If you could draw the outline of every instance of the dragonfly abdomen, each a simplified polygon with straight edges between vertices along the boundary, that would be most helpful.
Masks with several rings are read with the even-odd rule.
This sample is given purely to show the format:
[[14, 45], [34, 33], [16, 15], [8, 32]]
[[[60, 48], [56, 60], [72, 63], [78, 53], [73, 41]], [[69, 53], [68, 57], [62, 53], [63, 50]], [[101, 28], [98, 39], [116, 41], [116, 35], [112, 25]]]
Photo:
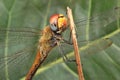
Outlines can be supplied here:
[[25, 80], [31, 80], [34, 75], [39, 67], [43, 62], [46, 58], [49, 52], [50, 50], [51, 52], [51, 49], [55, 47], [57, 45], [56, 41], [52, 39], [53, 35], [51, 30], [50, 27], [46, 27], [43, 31], [43, 35], [41, 37], [39, 41], [38, 50], [36, 57], [33, 64], [28, 73]]

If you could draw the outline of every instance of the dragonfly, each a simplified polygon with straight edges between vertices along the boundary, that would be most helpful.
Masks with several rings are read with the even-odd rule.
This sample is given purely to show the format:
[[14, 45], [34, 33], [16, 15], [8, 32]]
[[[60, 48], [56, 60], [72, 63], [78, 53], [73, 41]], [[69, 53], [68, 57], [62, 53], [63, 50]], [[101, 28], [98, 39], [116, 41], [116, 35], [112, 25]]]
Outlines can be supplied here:
[[[32, 79], [35, 74], [37, 70], [45, 61], [52, 49], [56, 48], [56, 46], [59, 46], [59, 49], [61, 54], [63, 58], [63, 60], [70, 60], [64, 53], [68, 52], [67, 51], [66, 49], [71, 47], [69, 46], [72, 46], [72, 42], [70, 36], [71, 38], [69, 27], [69, 21], [67, 17], [64, 16], [66, 15], [60, 14], [54, 14], [50, 17], [50, 21], [49, 19], [50, 24], [42, 29], [43, 30], [40, 29], [28, 27], [21, 27], [23, 28], [17, 27], [13, 27], [9, 28], [4, 27], [0, 27], [0, 64], [1, 72], [3, 72], [3, 74], [0, 74], [1, 79], [7, 79], [6, 77], [10, 78], [10, 80], [18, 79], [16, 77], [16, 76], [11, 78], [10, 76], [13, 76], [14, 73], [18, 73], [17, 71], [20, 70], [19, 73], [23, 74], [26, 74], [26, 76], [25, 80], [32, 80]], [[110, 10], [109, 13], [110, 15], [106, 14], [109, 12], [105, 13], [102, 13], [99, 15], [94, 16], [89, 18], [90, 19], [79, 19], [75, 21], [78, 43], [81, 42], [79, 45], [81, 48], [82, 44], [81, 45], [82, 41], [86, 43], [86, 45], [88, 45], [90, 46], [85, 48], [88, 49], [85, 51], [89, 54], [90, 53], [94, 53], [97, 51], [101, 51], [109, 47], [112, 43], [112, 41], [108, 38], [106, 38], [98, 40], [98, 43], [91, 43], [98, 38], [100, 37], [97, 35], [92, 36], [94, 37], [88, 38], [87, 36], [87, 40], [83, 40], [86, 39], [86, 34], [84, 30], [86, 30], [84, 25], [86, 25], [89, 20], [89, 25], [91, 25], [90, 29], [97, 28], [109, 29], [108, 28], [103, 26], [108, 26], [106, 25], [114, 22], [118, 20], [116, 19], [120, 19], [120, 16], [116, 17], [116, 16], [120, 9], [119, 8], [115, 11], [116, 10]], [[99, 20], [102, 20], [102, 23], [99, 23]], [[93, 32], [89, 34], [92, 35], [95, 33]], [[33, 62], [34, 63], [29, 64], [28, 65], [29, 62]], [[62, 49], [65, 47], [65, 50]], [[35, 56], [37, 57], [32, 57]], [[8, 73], [10, 72], [11, 74]], [[81, 27], [82, 25], [82, 29]], [[90, 38], [90, 42], [89, 40]], [[29, 66], [29, 70], [28, 68]]]

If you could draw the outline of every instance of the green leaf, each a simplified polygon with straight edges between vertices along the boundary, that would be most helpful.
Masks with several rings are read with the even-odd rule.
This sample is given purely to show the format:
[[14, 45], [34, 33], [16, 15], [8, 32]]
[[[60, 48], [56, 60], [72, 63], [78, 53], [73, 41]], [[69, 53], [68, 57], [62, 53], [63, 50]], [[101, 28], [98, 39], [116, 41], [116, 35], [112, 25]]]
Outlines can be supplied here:
[[[78, 41], [79, 45], [80, 45], [81, 60], [83, 65], [83, 71], [85, 79], [86, 80], [119, 80], [120, 68], [120, 59], [119, 61], [120, 53], [119, 55], [120, 49], [119, 39], [120, 37], [120, 4], [119, 0], [103, 0], [99, 1], [95, 0], [86, 0], [88, 1], [82, 0], [67, 0], [63, 1], [63, 0], [59, 1], [53, 0], [0, 0], [0, 79], [3, 80], [24, 80], [24, 79], [32, 64], [34, 60], [36, 53], [37, 46], [36, 42], [38, 41], [39, 37], [39, 35], [35, 35], [34, 32], [39, 32], [41, 28], [42, 29], [47, 25], [49, 24], [49, 18], [52, 14], [59, 13], [66, 15], [66, 8], [68, 5], [71, 9], [72, 8], [74, 20], [75, 20], [77, 29]], [[43, 65], [39, 68], [36, 74], [33, 78], [33, 80], [78, 80], [78, 76], [76, 66], [77, 65], [73, 62], [69, 63], [65, 63], [62, 59], [62, 58], [59, 54], [58, 50], [58, 46], [50, 52], [48, 57], [45, 61]], [[66, 44], [64, 44], [63, 48], [65, 53], [70, 57], [74, 58], [73, 48]], [[66, 34], [70, 31], [68, 30], [63, 34], [65, 39], [68, 39], [68, 35]], [[79, 42], [84, 40], [86, 41], [93, 40], [88, 43], [83, 43]], [[106, 42], [102, 40], [106, 38], [110, 38], [110, 40], [105, 40]], [[90, 17], [94, 17], [92, 23]], [[112, 44], [110, 47], [111, 42], [112, 40]], [[114, 9], [116, 7], [119, 9]], [[79, 20], [83, 20], [83, 22], [81, 21]], [[22, 31], [24, 32], [19, 32]], [[29, 33], [32, 32], [34, 33]], [[106, 46], [108, 45], [109, 47]]]

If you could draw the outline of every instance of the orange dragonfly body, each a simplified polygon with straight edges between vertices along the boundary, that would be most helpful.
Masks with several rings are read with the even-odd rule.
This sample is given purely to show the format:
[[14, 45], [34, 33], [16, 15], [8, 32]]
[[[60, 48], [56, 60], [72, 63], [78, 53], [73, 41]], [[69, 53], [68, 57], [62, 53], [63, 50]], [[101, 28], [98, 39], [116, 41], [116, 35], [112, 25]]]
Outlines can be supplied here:
[[[36, 57], [34, 62], [26, 77], [26, 80], [31, 80], [37, 70], [43, 61], [44, 61], [48, 54], [50, 50], [56, 46], [58, 42], [59, 40], [60, 42], [59, 35], [60, 37], [61, 35], [61, 34], [67, 27], [67, 18], [66, 18], [61, 14], [56, 14], [52, 16], [51, 15], [50, 21], [51, 27], [49, 26], [48, 26], [43, 29], [41, 39], [40, 37], [38, 48]], [[57, 29], [53, 31], [52, 29], [54, 28], [56, 28]], [[53, 28], [51, 29], [51, 28], [52, 26]], [[58, 36], [58, 37], [56, 37], [54, 36]]]

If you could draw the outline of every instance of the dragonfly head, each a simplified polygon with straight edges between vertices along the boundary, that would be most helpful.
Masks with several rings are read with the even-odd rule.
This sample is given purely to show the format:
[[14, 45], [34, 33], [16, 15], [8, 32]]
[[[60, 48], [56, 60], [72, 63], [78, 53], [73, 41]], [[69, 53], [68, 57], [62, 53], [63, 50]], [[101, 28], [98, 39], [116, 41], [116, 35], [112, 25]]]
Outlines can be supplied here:
[[50, 17], [50, 21], [48, 22], [50, 22], [50, 26], [52, 30], [53, 31], [60, 34], [64, 31], [65, 31], [68, 26], [68, 21], [66, 17], [62, 14], [55, 14]]

